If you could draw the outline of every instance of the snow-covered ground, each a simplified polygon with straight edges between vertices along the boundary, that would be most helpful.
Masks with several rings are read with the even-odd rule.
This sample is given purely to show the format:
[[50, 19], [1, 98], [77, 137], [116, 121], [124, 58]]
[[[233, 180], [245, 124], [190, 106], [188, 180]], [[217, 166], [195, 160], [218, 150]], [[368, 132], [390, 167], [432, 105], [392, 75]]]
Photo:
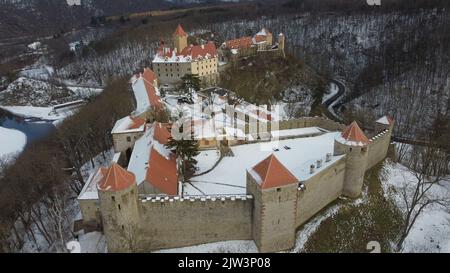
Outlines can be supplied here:
[[258, 253], [258, 251], [254, 241], [250, 240], [236, 240], [232, 241], [225, 241], [206, 244], [192, 246], [179, 248], [167, 249], [156, 251], [153, 253]]
[[104, 235], [100, 232], [89, 232], [91, 233], [84, 234], [79, 237], [79, 241], [81, 249], [81, 253], [105, 253], [106, 251], [106, 240]]
[[215, 150], [209, 150], [200, 152], [200, 154], [194, 158], [199, 162], [196, 166], [199, 169], [195, 172], [198, 174], [202, 173], [211, 169], [214, 165], [219, 159], [220, 155], [218, 150], [214, 149]]
[[0, 126], [0, 159], [3, 158], [13, 155], [22, 151], [23, 148], [25, 147], [27, 138], [26, 137], [22, 132], [15, 130], [5, 128]]
[[[439, 205], [431, 205], [426, 207], [418, 218], [411, 231], [404, 243], [403, 252], [450, 252], [450, 208]], [[417, 180], [415, 176], [404, 166], [400, 164], [391, 162], [387, 162], [384, 167], [388, 174], [386, 181], [384, 181], [383, 186], [386, 193], [394, 198], [394, 200], [400, 209], [404, 211], [405, 204], [401, 194], [401, 189], [407, 184], [411, 186], [415, 184]], [[432, 198], [441, 197], [450, 198], [450, 177], [440, 185], [434, 185], [428, 193]]]

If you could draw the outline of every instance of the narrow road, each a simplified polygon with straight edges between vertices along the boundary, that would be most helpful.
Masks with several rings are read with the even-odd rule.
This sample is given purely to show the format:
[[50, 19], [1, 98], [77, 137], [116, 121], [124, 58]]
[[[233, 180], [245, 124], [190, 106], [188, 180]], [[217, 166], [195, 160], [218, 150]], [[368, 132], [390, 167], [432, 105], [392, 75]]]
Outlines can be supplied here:
[[327, 111], [325, 113], [326, 116], [331, 119], [338, 122], [342, 122], [342, 118], [336, 113], [336, 110], [340, 107], [339, 100], [341, 99], [345, 92], [345, 86], [342, 82], [333, 79], [333, 80], [329, 81], [334, 84], [338, 87], [338, 91], [335, 95], [328, 99], [324, 102], [322, 104]]

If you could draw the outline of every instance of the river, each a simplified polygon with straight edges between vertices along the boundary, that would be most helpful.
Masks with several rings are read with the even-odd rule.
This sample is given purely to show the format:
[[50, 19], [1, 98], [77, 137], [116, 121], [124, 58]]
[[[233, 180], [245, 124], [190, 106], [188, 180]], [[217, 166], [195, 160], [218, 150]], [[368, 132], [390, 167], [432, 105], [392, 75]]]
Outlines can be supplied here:
[[47, 136], [55, 130], [56, 128], [52, 123], [48, 121], [36, 120], [31, 121], [14, 115], [0, 109], [0, 126], [5, 128], [18, 130], [22, 132], [26, 135], [27, 139], [27, 143], [31, 143], [35, 141], [39, 140]]

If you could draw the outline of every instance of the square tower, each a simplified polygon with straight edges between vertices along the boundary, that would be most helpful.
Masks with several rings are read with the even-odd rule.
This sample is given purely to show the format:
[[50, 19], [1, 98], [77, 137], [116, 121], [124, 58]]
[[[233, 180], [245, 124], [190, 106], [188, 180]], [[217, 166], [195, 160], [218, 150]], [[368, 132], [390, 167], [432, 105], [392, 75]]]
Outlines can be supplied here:
[[294, 248], [295, 240], [295, 226], [297, 202], [297, 189], [299, 181], [273, 154], [265, 159], [249, 170], [247, 170], [247, 191], [254, 196], [253, 221], [253, 238], [260, 252], [274, 252]]

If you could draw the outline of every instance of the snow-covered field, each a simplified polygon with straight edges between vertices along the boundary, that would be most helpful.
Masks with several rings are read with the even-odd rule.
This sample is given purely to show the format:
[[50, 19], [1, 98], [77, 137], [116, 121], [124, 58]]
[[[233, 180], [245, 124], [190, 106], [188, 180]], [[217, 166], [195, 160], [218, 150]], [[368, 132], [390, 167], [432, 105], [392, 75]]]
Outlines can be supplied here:
[[[424, 210], [419, 216], [410, 233], [404, 243], [403, 252], [450, 252], [450, 208], [439, 205], [432, 204], [424, 209]], [[384, 189], [389, 195], [393, 197], [396, 203], [402, 211], [405, 207], [405, 203], [401, 194], [401, 189], [406, 185], [414, 184], [417, 180], [415, 176], [404, 166], [400, 164], [391, 162], [387, 162], [385, 166], [388, 176], [383, 185]], [[428, 193], [432, 198], [441, 197], [450, 198], [450, 177], [440, 185], [434, 185]]]
[[22, 132], [15, 130], [5, 128], [0, 126], [0, 159], [5, 158], [14, 154], [21, 152], [24, 147], [25, 147], [27, 138], [26, 137]]

